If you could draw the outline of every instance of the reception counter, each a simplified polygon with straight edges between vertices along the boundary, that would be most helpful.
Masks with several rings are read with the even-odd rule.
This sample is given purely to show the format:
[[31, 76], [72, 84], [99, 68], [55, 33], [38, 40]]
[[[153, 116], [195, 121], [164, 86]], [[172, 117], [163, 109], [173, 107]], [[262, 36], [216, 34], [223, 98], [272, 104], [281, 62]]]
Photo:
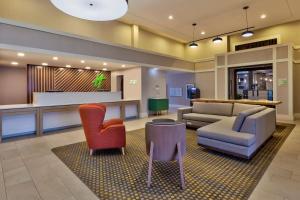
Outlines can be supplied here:
[[107, 107], [105, 119], [118, 118], [126, 119], [133, 118], [139, 118], [140, 108], [140, 100], [121, 100], [121, 96], [120, 93], [99, 92], [95, 94], [91, 93], [35, 93], [34, 98], [35, 100], [33, 104], [4, 105], [0, 106], [0, 141], [3, 139], [27, 135], [32, 135], [34, 134], [40, 136], [49, 132], [73, 127], [80, 126], [81, 122], [78, 110], [79, 105], [87, 103], [104, 103]]
[[108, 102], [121, 101], [121, 92], [46, 92], [44, 93], [33, 93], [33, 103], [34, 105], [47, 106], [60, 105], [81, 104], [100, 102]]

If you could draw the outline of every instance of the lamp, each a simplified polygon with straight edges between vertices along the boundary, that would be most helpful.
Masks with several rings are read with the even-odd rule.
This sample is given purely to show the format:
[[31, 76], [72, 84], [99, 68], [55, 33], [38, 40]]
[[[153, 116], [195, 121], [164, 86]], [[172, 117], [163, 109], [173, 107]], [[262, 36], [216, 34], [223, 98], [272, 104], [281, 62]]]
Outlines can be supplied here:
[[67, 0], [50, 0], [53, 5], [60, 10], [69, 15], [79, 18], [87, 20], [98, 21], [107, 21], [114, 20], [120, 18], [125, 15], [128, 10], [128, 0], [71, 0], [73, 1]]
[[251, 31], [249, 30], [248, 21], [248, 16], [247, 11], [249, 8], [249, 6], [246, 6], [242, 8], [245, 10], [246, 22], [247, 26], [246, 31], [245, 30], [242, 34], [242, 37], [250, 37], [254, 35], [253, 31]]
[[190, 48], [197, 48], [198, 46], [198, 45], [195, 41], [194, 37], [195, 33], [195, 28], [197, 24], [195, 23], [191, 24], [193, 25], [193, 40], [189, 45]]
[[213, 37], [213, 41], [212, 39], [213, 43], [218, 44], [216, 43], [220, 43], [224, 40], [220, 37], [218, 36], [214, 38]]

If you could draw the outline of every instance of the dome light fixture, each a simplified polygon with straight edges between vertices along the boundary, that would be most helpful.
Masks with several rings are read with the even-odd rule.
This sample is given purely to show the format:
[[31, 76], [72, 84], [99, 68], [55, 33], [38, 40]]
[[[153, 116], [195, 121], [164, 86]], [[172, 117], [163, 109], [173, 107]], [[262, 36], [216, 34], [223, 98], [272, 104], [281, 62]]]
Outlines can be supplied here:
[[195, 41], [195, 37], [194, 39], [195, 33], [195, 29], [197, 24], [195, 23], [192, 24], [193, 28], [193, 40], [189, 45], [190, 48], [197, 48], [198, 46], [198, 45]]
[[213, 43], [217, 44], [222, 42], [224, 40], [220, 37], [218, 36], [214, 38], [213, 38], [212, 42], [213, 40]]
[[50, 0], [53, 5], [58, 9], [65, 13], [74, 17], [75, 17], [87, 20], [96, 21], [106, 21], [115, 20], [122, 17], [123, 16], [127, 13], [128, 9], [128, 0], [71, 0], [73, 1], [67, 0]]
[[246, 21], [246, 25], [247, 25], [246, 31], [242, 32], [242, 37], [247, 37], [245, 38], [250, 37], [254, 35], [254, 32], [249, 30], [248, 19], [248, 12], [247, 12], [249, 8], [249, 6], [246, 6], [242, 8], [245, 10]]
[[255, 32], [247, 30], [242, 33], [242, 37], [247, 37], [245, 38], [250, 37], [251, 37], [255, 34], [253, 33]]

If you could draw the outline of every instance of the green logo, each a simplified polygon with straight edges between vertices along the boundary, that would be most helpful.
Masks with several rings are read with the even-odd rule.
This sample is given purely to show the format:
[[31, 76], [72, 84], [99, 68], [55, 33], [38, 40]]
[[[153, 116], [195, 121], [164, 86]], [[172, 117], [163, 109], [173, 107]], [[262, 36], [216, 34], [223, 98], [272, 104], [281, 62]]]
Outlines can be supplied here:
[[98, 74], [93, 82], [92, 82], [94, 87], [97, 89], [100, 89], [102, 86], [104, 80], [106, 80], [105, 76], [102, 74]]

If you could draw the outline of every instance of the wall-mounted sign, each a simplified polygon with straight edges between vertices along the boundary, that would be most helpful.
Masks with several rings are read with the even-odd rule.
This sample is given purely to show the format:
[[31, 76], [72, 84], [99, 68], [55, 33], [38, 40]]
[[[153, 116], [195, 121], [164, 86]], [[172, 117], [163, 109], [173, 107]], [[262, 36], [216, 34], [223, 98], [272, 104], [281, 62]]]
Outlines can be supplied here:
[[182, 95], [182, 88], [170, 88], [169, 92], [169, 96], [172, 97], [181, 97]]
[[133, 85], [137, 84], [137, 80], [131, 80], [130, 79], [129, 84]]
[[278, 86], [287, 86], [288, 84], [288, 80], [285, 78], [281, 78], [283, 79], [278, 79]]

